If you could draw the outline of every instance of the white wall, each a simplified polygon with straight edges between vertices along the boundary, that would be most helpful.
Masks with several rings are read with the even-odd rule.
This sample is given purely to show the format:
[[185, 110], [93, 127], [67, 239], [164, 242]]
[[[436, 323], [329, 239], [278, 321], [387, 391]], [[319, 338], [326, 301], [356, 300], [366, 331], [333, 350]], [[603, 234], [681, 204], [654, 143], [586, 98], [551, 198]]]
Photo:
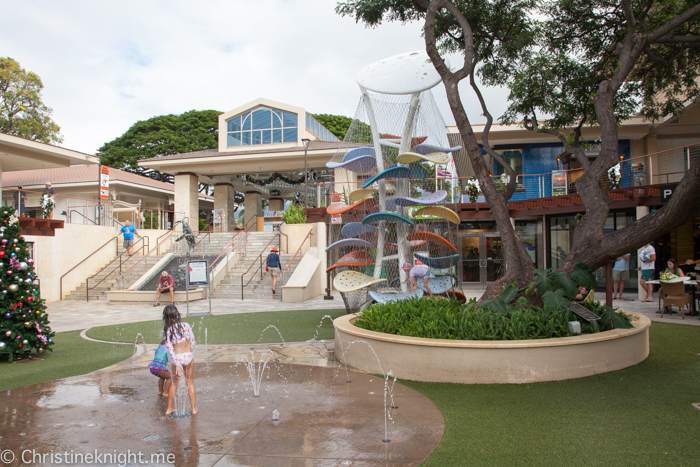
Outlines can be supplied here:
[[[60, 277], [119, 233], [114, 227], [70, 224], [65, 224], [64, 228], [55, 230], [56, 235], [52, 237], [34, 236], [25, 236], [26, 242], [34, 242], [34, 256], [36, 273], [41, 282], [41, 297], [50, 302], [60, 300]], [[63, 290], [64, 295], [75, 289], [79, 284], [84, 282], [87, 277], [115, 257], [116, 249], [116, 241], [112, 241], [94, 256], [79, 266], [64, 279]]]

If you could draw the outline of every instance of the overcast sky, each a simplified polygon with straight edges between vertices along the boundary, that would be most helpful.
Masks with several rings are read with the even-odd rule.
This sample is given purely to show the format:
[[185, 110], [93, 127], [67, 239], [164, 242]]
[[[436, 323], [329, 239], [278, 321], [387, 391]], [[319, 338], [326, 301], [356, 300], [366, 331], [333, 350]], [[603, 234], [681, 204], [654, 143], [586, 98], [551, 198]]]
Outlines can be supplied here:
[[[359, 89], [355, 81], [356, 73], [365, 66], [380, 59], [401, 53], [425, 48], [420, 24], [388, 23], [370, 30], [350, 18], [336, 15], [334, 0], [167, 0], [112, 1], [0, 0], [3, 19], [0, 29], [0, 56], [13, 57], [24, 69], [38, 73], [44, 84], [43, 100], [53, 111], [54, 120], [61, 128], [65, 147], [93, 154], [103, 144], [121, 135], [134, 123], [157, 115], [178, 114], [192, 109], [228, 111], [259, 97], [267, 98], [302, 107], [311, 112], [353, 116], [359, 100]], [[505, 90], [484, 90], [495, 118], [505, 109]], [[448, 126], [454, 122], [442, 86], [432, 90]], [[465, 105], [474, 123], [482, 121], [477, 101], [467, 94]]]

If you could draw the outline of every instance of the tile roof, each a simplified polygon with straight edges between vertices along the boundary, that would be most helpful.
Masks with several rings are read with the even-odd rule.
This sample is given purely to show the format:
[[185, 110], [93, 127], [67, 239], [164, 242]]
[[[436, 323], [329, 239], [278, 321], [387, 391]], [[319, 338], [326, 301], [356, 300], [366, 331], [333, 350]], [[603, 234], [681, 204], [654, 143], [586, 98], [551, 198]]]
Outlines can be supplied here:
[[[55, 187], [65, 184], [93, 182], [96, 186], [99, 178], [98, 165], [77, 165], [69, 167], [2, 172], [2, 185], [6, 187], [44, 185], [48, 180]], [[110, 181], [118, 181], [174, 192], [174, 185], [110, 167]], [[208, 199], [213, 197], [199, 193]]]

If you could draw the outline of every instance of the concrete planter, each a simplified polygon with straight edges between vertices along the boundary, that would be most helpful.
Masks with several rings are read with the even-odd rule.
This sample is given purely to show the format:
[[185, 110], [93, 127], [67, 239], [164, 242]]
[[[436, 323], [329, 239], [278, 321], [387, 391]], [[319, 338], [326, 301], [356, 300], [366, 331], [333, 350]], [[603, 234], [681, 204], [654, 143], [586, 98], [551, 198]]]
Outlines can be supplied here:
[[[119, 303], [152, 303], [155, 301], [156, 291], [143, 291], [121, 290], [114, 291], [107, 291], [107, 299], [110, 304]], [[200, 300], [206, 298], [206, 291], [201, 288], [189, 290], [189, 302]], [[186, 291], [175, 291], [174, 298], [176, 304], [186, 303]], [[161, 295], [161, 302], [164, 306], [170, 303], [170, 297], [168, 292]]]
[[[308, 234], [316, 225], [307, 223], [305, 224], [283, 224], [280, 229], [282, 234], [280, 241], [283, 254], [294, 254], [297, 250]], [[305, 242], [302, 249], [302, 253], [306, 253], [312, 242], [315, 236], [312, 233], [312, 238]], [[287, 265], [283, 265], [285, 268]]]
[[464, 341], [418, 338], [391, 335], [360, 329], [354, 325], [355, 315], [345, 315], [334, 320], [336, 357], [348, 365], [372, 373], [385, 373], [390, 370], [398, 378], [417, 381], [474, 384], [524, 383], [573, 379], [617, 370], [641, 363], [649, 354], [649, 328], [652, 322], [643, 315], [627, 313], [633, 317], [632, 329], [618, 329], [595, 334], [563, 338], [511, 341]]

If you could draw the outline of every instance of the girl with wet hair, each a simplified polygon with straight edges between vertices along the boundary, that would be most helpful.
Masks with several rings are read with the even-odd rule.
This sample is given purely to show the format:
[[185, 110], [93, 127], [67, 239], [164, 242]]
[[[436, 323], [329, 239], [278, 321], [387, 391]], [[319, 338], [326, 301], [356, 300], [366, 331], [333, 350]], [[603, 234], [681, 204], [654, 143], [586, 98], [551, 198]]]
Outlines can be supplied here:
[[164, 308], [163, 315], [165, 345], [168, 351], [171, 367], [172, 383], [169, 390], [166, 416], [174, 412], [173, 408], [174, 396], [183, 373], [185, 376], [193, 415], [197, 414], [196, 403], [196, 395], [194, 383], [194, 349], [196, 342], [191, 328], [189, 324], [181, 321], [180, 313], [174, 305], [169, 305]]

